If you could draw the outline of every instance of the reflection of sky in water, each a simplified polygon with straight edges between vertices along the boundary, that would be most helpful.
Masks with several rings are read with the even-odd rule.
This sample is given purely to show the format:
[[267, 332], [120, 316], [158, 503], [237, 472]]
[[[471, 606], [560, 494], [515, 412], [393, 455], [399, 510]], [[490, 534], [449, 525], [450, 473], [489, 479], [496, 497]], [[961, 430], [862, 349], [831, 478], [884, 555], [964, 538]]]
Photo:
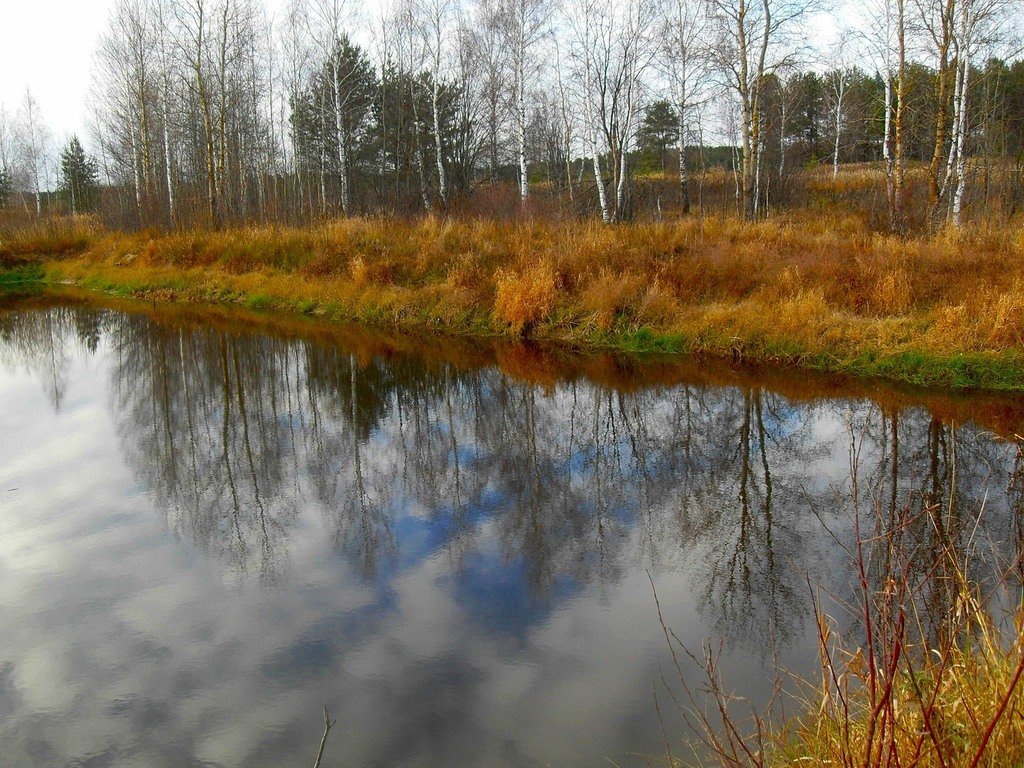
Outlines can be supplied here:
[[[646, 572], [651, 570], [668, 620], [690, 646], [728, 634], [725, 677], [755, 700], [767, 692], [767, 637], [779, 637], [782, 662], [802, 670], [815, 658], [803, 575], [840, 590], [847, 580], [842, 558], [814, 511], [841, 537], [849, 530], [834, 508], [849, 479], [849, 421], [863, 443], [861, 481], [882, 498], [892, 467], [890, 416], [865, 400], [798, 404], [766, 391], [681, 387], [622, 394], [579, 381], [539, 391], [488, 369], [470, 372], [404, 358], [358, 367], [345, 351], [289, 340], [154, 325], [140, 316], [67, 309], [6, 315], [0, 329], [0, 765], [308, 765], [316, 749], [325, 702], [337, 719], [326, 765], [579, 765], [640, 763], [637, 752], [662, 752], [651, 687], [669, 665]], [[991, 527], [1003, 536], [1011, 451], [962, 428], [955, 436], [921, 409], [898, 417], [900, 495], [948, 482], [947, 447], [956, 439], [963, 501], [968, 507], [991, 471]]]

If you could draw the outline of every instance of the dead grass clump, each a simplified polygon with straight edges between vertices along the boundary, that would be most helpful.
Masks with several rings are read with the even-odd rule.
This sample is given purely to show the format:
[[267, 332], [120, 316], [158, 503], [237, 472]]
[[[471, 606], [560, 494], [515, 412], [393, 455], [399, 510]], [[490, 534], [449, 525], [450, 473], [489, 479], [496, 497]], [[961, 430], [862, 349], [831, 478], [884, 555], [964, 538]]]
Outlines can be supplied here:
[[870, 300], [871, 307], [881, 316], [896, 316], [905, 314], [910, 310], [912, 303], [912, 289], [909, 275], [903, 268], [897, 268], [886, 272], [877, 279]]
[[638, 321], [645, 325], [657, 328], [666, 327], [672, 323], [679, 310], [679, 304], [675, 295], [656, 278], [648, 287], [639, 303], [636, 315]]
[[544, 263], [537, 263], [521, 272], [499, 269], [495, 276], [496, 291], [494, 307], [494, 317], [498, 322], [507, 326], [513, 333], [521, 334], [547, 317], [554, 307], [557, 292], [556, 287], [556, 276], [550, 264]]
[[818, 288], [802, 290], [795, 295], [778, 303], [773, 309], [771, 306], [763, 307], [764, 315], [760, 317], [747, 317], [746, 322], [784, 334], [793, 339], [803, 339], [810, 335], [816, 335], [824, 320], [830, 318], [833, 314], [825, 297], [823, 289]]
[[321, 252], [314, 255], [298, 268], [298, 273], [304, 277], [311, 278], [321, 278], [335, 274], [339, 271], [339, 260], [334, 257], [330, 254], [325, 252]]
[[580, 296], [581, 307], [584, 312], [593, 315], [598, 326], [604, 330], [609, 330], [621, 316], [635, 316], [647, 290], [650, 279], [634, 273], [615, 274], [605, 268], [593, 279]]
[[1011, 290], [999, 293], [992, 293], [987, 298], [985, 309], [986, 323], [988, 327], [988, 343], [995, 348], [1011, 345], [1019, 346], [1024, 343], [1024, 287], [1018, 281]]
[[0, 264], [20, 262], [27, 257], [44, 256], [48, 257], [65, 258], [82, 254], [101, 235], [102, 228], [97, 220], [88, 216], [69, 216], [45, 219], [26, 225], [0, 232]]
[[353, 283], [359, 287], [371, 285], [382, 287], [392, 286], [398, 282], [396, 278], [397, 266], [391, 259], [382, 258], [378, 259], [360, 254], [351, 258], [349, 265], [349, 275]]
[[453, 289], [476, 291], [485, 283], [485, 277], [480, 268], [477, 260], [471, 253], [463, 253], [451, 261], [448, 267], [445, 279], [445, 283]]
[[368, 282], [369, 276], [369, 270], [362, 256], [357, 256], [351, 259], [349, 269], [351, 278], [354, 285], [358, 287], [362, 287]]
[[946, 349], [1002, 349], [1008, 347], [1024, 345], [1024, 285], [1018, 280], [1010, 290], [983, 289], [969, 299], [957, 305], [937, 308], [936, 319], [928, 335]]

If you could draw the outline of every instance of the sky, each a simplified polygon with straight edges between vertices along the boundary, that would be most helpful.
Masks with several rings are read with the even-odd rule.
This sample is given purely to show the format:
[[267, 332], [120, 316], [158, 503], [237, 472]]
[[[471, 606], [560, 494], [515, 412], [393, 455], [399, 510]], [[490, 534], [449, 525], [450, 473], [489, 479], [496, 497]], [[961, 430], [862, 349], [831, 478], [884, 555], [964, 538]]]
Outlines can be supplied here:
[[45, 121], [57, 139], [64, 138], [75, 132], [85, 135], [85, 118], [93, 53], [97, 40], [105, 25], [113, 0], [2, 0], [0, 14], [0, 27], [3, 31], [3, 43], [0, 47], [0, 102], [10, 115], [18, 110], [24, 99], [26, 87], [30, 87]]

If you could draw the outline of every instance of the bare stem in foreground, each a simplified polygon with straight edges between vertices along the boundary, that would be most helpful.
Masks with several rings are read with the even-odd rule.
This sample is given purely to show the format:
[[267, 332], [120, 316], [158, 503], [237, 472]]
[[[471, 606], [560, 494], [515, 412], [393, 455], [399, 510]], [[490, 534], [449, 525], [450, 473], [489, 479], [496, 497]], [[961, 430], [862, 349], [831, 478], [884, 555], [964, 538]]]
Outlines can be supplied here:
[[326, 743], [330, 730], [337, 722], [330, 720], [329, 711], [326, 705], [324, 707], [324, 730], [315, 762], [314, 763], [313, 768], [320, 768], [321, 762], [325, 748]]

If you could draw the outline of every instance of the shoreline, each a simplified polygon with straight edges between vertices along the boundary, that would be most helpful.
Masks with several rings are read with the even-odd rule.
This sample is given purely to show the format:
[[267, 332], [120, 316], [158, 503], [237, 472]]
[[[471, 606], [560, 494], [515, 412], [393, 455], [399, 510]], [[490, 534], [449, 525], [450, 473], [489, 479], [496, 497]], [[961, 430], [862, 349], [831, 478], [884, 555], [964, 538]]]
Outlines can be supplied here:
[[462, 340], [525, 341], [555, 345], [574, 352], [613, 353], [704, 359], [719, 363], [751, 363], [795, 372], [803, 370], [933, 389], [1003, 393], [1024, 392], [1024, 355], [962, 354], [943, 359], [912, 351], [875, 357], [870, 350], [853, 358], [840, 358], [824, 353], [811, 354], [763, 340], [728, 339], [728, 345], [671, 334], [658, 335], [641, 330], [630, 333], [600, 333], [569, 338], [555, 334], [534, 333], [526, 336], [502, 333], [477, 324], [456, 326], [417, 321], [389, 322], [374, 314], [349, 313], [339, 306], [322, 306], [311, 297], [299, 298], [234, 290], [227, 286], [202, 287], [190, 283], [183, 289], [178, 278], [157, 278], [150, 281], [117, 282], [108, 275], [101, 277], [88, 274], [77, 280], [68, 280], [61, 271], [55, 279], [47, 269], [39, 278], [14, 277], [11, 270], [0, 270], [0, 291], [27, 288], [47, 292], [71, 287], [104, 296], [182, 306], [249, 310], [260, 314], [312, 319], [334, 324], [354, 324], [377, 330], [437, 334]]
[[1016, 392], [925, 387], [881, 378], [817, 371], [750, 360], [736, 361], [704, 355], [642, 353], [575, 347], [532, 339], [455, 335], [434, 330], [393, 328], [327, 320], [296, 313], [254, 311], [238, 305], [151, 301], [67, 285], [45, 285], [37, 281], [27, 290], [0, 290], [0, 312], [83, 304], [93, 308], [142, 314], [157, 322], [171, 327], [203, 325], [231, 333], [256, 333], [320, 344], [341, 345], [362, 359], [411, 355], [428, 363], [473, 369], [491, 367], [516, 380], [546, 389], [581, 379], [624, 392], [682, 386], [764, 389], [801, 404], [846, 397], [871, 399], [885, 412], [899, 413], [905, 409], [926, 408], [944, 420], [960, 423], [972, 420], [1005, 440], [1024, 433], [1024, 401]]
[[[168, 303], [230, 306], [377, 328], [437, 333], [467, 338], [523, 339], [585, 351], [702, 357], [886, 380], [915, 386], [1002, 392], [1024, 392], [1024, 271], [1020, 238], [1013, 230], [953, 241], [938, 235], [908, 242], [857, 232], [855, 226], [779, 224], [720, 221], [633, 225], [602, 229], [589, 225], [521, 225], [355, 220], [296, 230], [263, 229], [179, 234], [83, 232], [51, 233], [41, 242], [1, 241], [0, 288], [71, 286], [113, 295]], [[836, 251], [845, 242], [850, 253]]]

